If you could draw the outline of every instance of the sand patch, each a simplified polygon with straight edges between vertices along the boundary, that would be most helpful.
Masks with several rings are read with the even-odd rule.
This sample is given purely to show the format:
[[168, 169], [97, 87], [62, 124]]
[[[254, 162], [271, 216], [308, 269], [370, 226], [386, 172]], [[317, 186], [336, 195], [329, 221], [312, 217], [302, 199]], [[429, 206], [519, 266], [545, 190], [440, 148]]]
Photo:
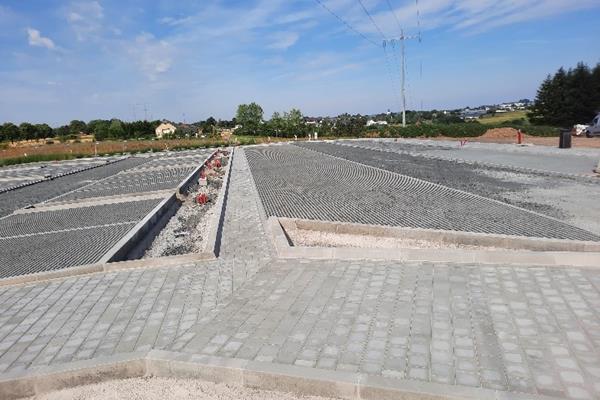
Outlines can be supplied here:
[[185, 400], [189, 399], [202, 400], [236, 400], [240, 399], [251, 400], [296, 400], [300, 399], [311, 400], [328, 400], [327, 398], [310, 396], [298, 396], [293, 394], [260, 390], [242, 387], [230, 386], [195, 380], [151, 377], [153, 378], [137, 378], [109, 381], [101, 383], [71, 388], [28, 398], [32, 400], [103, 400], [107, 399], [114, 400]]

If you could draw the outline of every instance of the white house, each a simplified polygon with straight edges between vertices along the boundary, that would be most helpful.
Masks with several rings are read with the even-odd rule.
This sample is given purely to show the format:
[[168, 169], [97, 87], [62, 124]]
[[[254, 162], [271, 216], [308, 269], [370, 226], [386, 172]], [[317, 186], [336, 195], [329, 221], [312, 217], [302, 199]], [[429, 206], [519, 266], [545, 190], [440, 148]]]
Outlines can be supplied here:
[[375, 121], [371, 119], [372, 120], [367, 121], [366, 126], [369, 127], [375, 125], [384, 126], [388, 125], [387, 121]]
[[163, 122], [155, 129], [155, 133], [157, 138], [160, 139], [165, 135], [170, 135], [174, 133], [177, 129], [175, 126], [168, 122]]

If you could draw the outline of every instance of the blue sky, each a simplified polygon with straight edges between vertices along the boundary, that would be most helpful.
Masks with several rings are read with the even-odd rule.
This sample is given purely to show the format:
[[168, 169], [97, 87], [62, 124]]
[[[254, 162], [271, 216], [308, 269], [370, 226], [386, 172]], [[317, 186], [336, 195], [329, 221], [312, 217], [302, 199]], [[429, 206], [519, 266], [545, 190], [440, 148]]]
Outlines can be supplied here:
[[[99, 0], [95, 1], [0, 0], [0, 94], [0, 121], [66, 123], [72, 119], [119, 118], [127, 120], [144, 118], [145, 108], [149, 118], [195, 121], [209, 117], [232, 118], [238, 103], [255, 101], [263, 106], [266, 115], [296, 107], [308, 115], [333, 115], [345, 112], [374, 113], [399, 109], [398, 53], [388, 49], [388, 54], [349, 30], [314, 0], [190, 1]], [[580, 60], [592, 65], [599, 63], [600, 7], [598, 0], [418, 0], [423, 41], [407, 41], [407, 97], [409, 109], [453, 108], [534, 97], [541, 79], [561, 66], [573, 66]], [[397, 36], [401, 25], [409, 35], [418, 33], [416, 0], [389, 0], [393, 14], [386, 0], [361, 0], [387, 38]], [[380, 44], [381, 36], [356, 0], [322, 0], [328, 7], [371, 40]]]

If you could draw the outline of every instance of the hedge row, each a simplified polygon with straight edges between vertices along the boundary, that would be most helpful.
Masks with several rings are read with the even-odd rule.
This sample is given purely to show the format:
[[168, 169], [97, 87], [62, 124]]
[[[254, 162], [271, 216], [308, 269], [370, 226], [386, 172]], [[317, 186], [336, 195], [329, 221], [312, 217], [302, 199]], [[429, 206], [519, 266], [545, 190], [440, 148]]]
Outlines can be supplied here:
[[423, 137], [433, 137], [442, 136], [455, 138], [466, 137], [479, 137], [486, 133], [489, 129], [498, 128], [509, 128], [520, 129], [525, 133], [529, 135], [550, 137], [559, 135], [560, 129], [552, 127], [524, 125], [524, 126], [503, 124], [499, 125], [487, 125], [476, 123], [457, 123], [455, 124], [430, 124], [412, 125], [405, 127], [388, 127], [382, 128], [377, 131], [378, 135], [373, 132], [366, 131], [364, 136], [397, 137], [404, 137], [408, 138]]

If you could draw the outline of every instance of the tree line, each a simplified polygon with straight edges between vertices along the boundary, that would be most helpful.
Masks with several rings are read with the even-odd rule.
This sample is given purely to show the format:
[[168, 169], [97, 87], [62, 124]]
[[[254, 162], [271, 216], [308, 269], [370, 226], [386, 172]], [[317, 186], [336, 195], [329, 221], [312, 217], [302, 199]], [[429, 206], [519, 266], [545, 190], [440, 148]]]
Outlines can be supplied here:
[[[293, 109], [283, 112], [274, 112], [270, 119], [265, 119], [263, 108], [255, 102], [239, 105], [234, 120], [238, 127], [235, 133], [241, 135], [283, 137], [290, 138], [295, 136], [302, 137], [316, 133], [322, 137], [328, 136], [339, 137], [353, 137], [360, 136], [369, 131], [380, 129], [376, 126], [366, 127], [368, 120], [385, 121], [391, 125], [397, 125], [401, 123], [401, 114], [388, 112], [370, 116], [344, 113], [335, 117], [325, 117], [311, 118], [305, 117], [299, 109]], [[406, 113], [407, 124], [417, 124], [425, 121], [437, 124], [452, 124], [465, 122], [459, 117], [459, 109], [449, 113], [443, 113], [436, 110], [426, 111], [410, 111]]]
[[576, 67], [566, 70], [561, 67], [554, 75], [550, 75], [543, 81], [538, 90], [529, 118], [532, 123], [539, 125], [546, 125], [567, 127], [577, 124], [589, 123], [600, 110], [600, 63], [592, 69], [583, 63], [579, 63]]
[[[83, 134], [93, 135], [97, 141], [110, 140], [150, 139], [155, 137], [155, 129], [162, 121], [158, 120], [152, 121], [136, 121], [128, 122], [117, 119], [106, 120], [98, 119], [87, 122], [79, 120], [73, 120], [69, 124], [53, 128], [46, 124], [33, 124], [26, 122], [17, 125], [8, 121], [0, 126], [0, 142], [14, 142], [23, 140], [56, 139], [63, 141], [77, 138]], [[173, 136], [178, 138], [194, 136], [200, 131], [210, 133], [214, 131], [213, 127], [231, 127], [235, 126], [235, 121], [218, 121], [211, 117], [206, 120], [188, 124], [176, 124], [177, 130]]]

